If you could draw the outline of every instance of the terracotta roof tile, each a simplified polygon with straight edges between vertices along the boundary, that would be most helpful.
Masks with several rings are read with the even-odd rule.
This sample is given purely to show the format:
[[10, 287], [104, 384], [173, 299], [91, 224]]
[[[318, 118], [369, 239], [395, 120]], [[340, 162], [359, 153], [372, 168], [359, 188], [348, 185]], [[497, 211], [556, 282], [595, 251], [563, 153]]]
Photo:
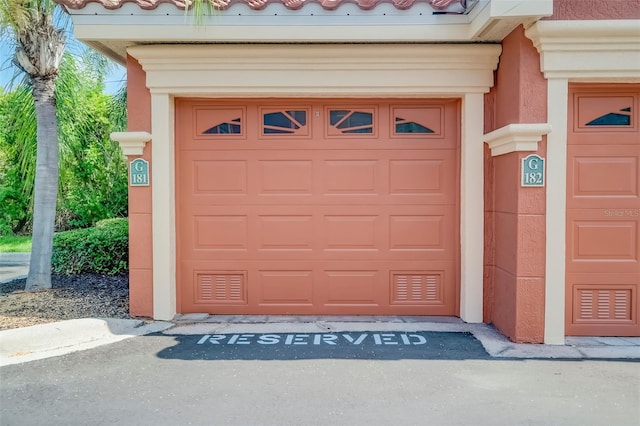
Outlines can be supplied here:
[[[460, 3], [464, 7], [467, 0], [210, 0], [214, 7], [220, 10], [224, 10], [234, 3], [244, 3], [254, 10], [259, 10], [265, 8], [269, 3], [280, 2], [287, 8], [293, 10], [301, 8], [304, 4], [314, 2], [319, 3], [324, 9], [331, 10], [337, 8], [342, 2], [355, 1], [359, 7], [365, 10], [372, 9], [378, 4], [384, 2], [390, 2], [398, 9], [408, 9], [415, 3], [419, 1], [428, 3], [436, 10], [444, 9], [455, 3]], [[173, 4], [178, 8], [183, 10], [187, 7], [191, 7], [192, 0], [53, 0], [70, 9], [78, 10], [83, 8], [90, 3], [99, 3], [106, 9], [112, 10], [117, 9], [128, 3], [137, 4], [141, 9], [148, 10], [152, 10], [163, 4]]]

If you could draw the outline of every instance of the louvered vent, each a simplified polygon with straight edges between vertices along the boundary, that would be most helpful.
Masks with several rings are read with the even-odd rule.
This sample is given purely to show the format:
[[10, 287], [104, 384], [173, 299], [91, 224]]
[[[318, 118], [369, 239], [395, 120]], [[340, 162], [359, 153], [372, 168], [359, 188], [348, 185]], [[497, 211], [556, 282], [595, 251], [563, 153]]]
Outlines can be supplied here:
[[442, 272], [426, 272], [422, 273], [392, 273], [392, 304], [409, 304], [413, 305], [418, 304], [433, 305], [444, 304], [442, 286]]
[[214, 273], [203, 273], [197, 274], [196, 285], [195, 303], [218, 304], [246, 304], [246, 272], [222, 273]]
[[618, 322], [616, 321], [627, 322], [632, 320], [632, 311], [631, 307], [632, 295], [631, 289], [590, 289], [577, 287], [575, 290], [577, 294], [575, 299], [579, 302], [574, 314], [574, 320], [576, 323], [585, 322]]

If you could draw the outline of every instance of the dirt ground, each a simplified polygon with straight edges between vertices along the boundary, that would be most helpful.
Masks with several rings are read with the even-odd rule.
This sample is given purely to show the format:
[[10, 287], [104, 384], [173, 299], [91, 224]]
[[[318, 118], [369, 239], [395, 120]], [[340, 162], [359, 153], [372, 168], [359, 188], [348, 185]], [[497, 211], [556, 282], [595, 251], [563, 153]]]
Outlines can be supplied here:
[[71, 276], [54, 274], [52, 278], [52, 289], [29, 292], [24, 291], [26, 279], [19, 279], [0, 285], [0, 330], [15, 328], [69, 319], [74, 319], [91, 317], [102, 318], [129, 318], [129, 302], [128, 279], [127, 275], [119, 276], [110, 276], [94, 274], [80, 274]]

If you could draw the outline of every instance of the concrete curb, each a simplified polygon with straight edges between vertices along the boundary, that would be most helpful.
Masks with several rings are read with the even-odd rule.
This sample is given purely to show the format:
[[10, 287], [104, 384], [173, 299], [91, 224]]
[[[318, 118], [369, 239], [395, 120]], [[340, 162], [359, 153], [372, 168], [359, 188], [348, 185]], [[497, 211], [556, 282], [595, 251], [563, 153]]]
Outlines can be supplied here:
[[27, 275], [19, 275], [17, 276], [12, 276], [11, 278], [0, 280], [0, 284], [10, 283], [10, 282], [21, 279], [26, 279], [27, 277]]
[[121, 319], [105, 319], [85, 318], [38, 325], [15, 329], [0, 331], [0, 366], [15, 364], [62, 355], [99, 346], [150, 333], [162, 331], [172, 327], [173, 323], [161, 322], [151, 322], [147, 323], [141, 320]]

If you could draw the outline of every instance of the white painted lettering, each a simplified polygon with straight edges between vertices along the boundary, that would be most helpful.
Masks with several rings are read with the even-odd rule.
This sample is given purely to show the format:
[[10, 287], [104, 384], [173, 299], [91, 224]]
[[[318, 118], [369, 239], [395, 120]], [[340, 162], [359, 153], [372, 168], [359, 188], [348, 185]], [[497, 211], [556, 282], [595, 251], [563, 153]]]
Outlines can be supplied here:
[[382, 343], [382, 342], [381, 338], [379, 334], [373, 334], [374, 339], [374, 343], [377, 345], [381, 345]]
[[417, 345], [426, 344], [427, 341], [425, 337], [415, 334], [410, 334], [409, 337], [416, 340], [413, 340], [413, 345]]
[[322, 337], [324, 343], [331, 345], [337, 345], [338, 336], [333, 334], [323, 334]]
[[291, 345], [293, 342], [294, 335], [287, 335], [285, 340], [285, 344], [287, 345]]
[[351, 336], [347, 334], [343, 334], [343, 337], [349, 342], [356, 345], [359, 345], [364, 341], [368, 334], [367, 333], [363, 333], [355, 339]]
[[407, 335], [405, 334], [401, 334], [400, 336], [402, 340], [405, 345], [411, 345], [411, 343]]
[[272, 334], [267, 334], [265, 335], [261, 335], [256, 343], [266, 345], [276, 344], [280, 342], [280, 335]]
[[238, 335], [234, 335], [229, 339], [228, 344], [235, 344], [236, 340], [237, 341], [240, 336]]
[[391, 339], [395, 339], [395, 334], [391, 333], [383, 333], [385, 334], [381, 334], [382, 342], [383, 344], [388, 345], [396, 345], [399, 343], [396, 341]]
[[208, 335], [204, 335], [197, 343], [199, 345], [203, 344], [211, 335], [207, 334]]
[[254, 336], [254, 334], [241, 334], [235, 342], [237, 344], [242, 344], [247, 345], [245, 344], [250, 344], [251, 342], [249, 339], [249, 338]]
[[225, 340], [227, 336], [225, 335], [212, 335], [209, 340], [211, 344], [222, 344], [219, 342]]
[[293, 344], [296, 345], [307, 345], [307, 343], [306, 339], [308, 339], [309, 335], [307, 334], [295, 334], [293, 338]]
[[539, 167], [539, 162], [537, 158], [532, 158], [528, 160], [528, 167], [532, 170], [537, 170]]

